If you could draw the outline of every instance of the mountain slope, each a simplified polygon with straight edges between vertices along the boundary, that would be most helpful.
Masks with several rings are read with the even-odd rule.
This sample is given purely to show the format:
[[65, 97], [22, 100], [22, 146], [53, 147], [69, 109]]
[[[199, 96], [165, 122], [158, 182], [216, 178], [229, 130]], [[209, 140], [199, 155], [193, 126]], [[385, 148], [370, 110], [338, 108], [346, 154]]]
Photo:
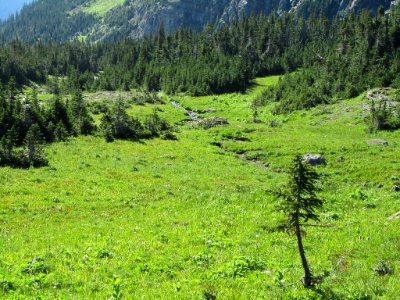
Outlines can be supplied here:
[[82, 37], [91, 41], [106, 40], [115, 40], [123, 37], [138, 38], [158, 30], [162, 23], [167, 32], [175, 31], [179, 27], [190, 27], [196, 30], [201, 30], [208, 23], [212, 23], [217, 26], [221, 26], [243, 15], [248, 15], [252, 13], [261, 13], [265, 14], [289, 12], [305, 16], [322, 11], [329, 17], [349, 11], [357, 12], [363, 9], [374, 11], [381, 5], [387, 10], [398, 1], [384, 0], [274, 0], [267, 1], [261, 0], [166, 0], [128, 0], [124, 1], [96, 0], [92, 1], [78, 0], [41, 0], [25, 7], [17, 18], [8, 21], [0, 25], [0, 33], [7, 40], [17, 37], [31, 42], [39, 39], [61, 41], [78, 37]]

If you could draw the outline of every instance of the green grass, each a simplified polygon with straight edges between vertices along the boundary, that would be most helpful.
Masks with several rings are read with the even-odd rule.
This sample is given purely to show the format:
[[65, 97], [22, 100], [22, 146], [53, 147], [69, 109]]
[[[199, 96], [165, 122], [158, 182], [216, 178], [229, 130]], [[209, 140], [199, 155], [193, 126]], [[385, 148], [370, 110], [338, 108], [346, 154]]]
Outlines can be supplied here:
[[84, 8], [83, 11], [87, 13], [98, 14], [96, 15], [103, 16], [109, 11], [115, 7], [123, 4], [125, 0], [94, 0], [90, 5], [90, 6]]
[[[165, 97], [166, 105], [133, 106], [128, 112], [142, 118], [157, 108], [161, 117], [178, 126], [178, 141], [149, 140], [137, 142], [119, 141], [107, 144], [99, 137], [80, 137], [45, 147], [51, 167], [25, 170], [0, 168], [0, 298], [9, 299], [108, 299], [112, 296], [114, 277], [119, 277], [124, 299], [202, 299], [207, 295], [214, 295], [221, 299], [358, 299], [366, 297], [396, 300], [400, 286], [400, 240], [398, 234], [399, 220], [389, 221], [388, 217], [400, 210], [400, 194], [392, 191], [393, 184], [400, 182], [399, 131], [368, 134], [362, 120], [364, 115], [363, 95], [337, 104], [294, 113], [288, 116], [280, 117], [270, 115], [271, 106], [260, 109], [259, 118], [262, 123], [252, 123], [251, 102], [261, 88], [255, 86], [249, 93], [202, 97]], [[323, 153], [327, 160], [327, 166], [316, 167], [322, 178], [324, 209], [320, 212], [322, 227], [307, 227], [304, 241], [311, 268], [315, 275], [326, 275], [316, 291], [305, 291], [301, 285], [302, 268], [293, 237], [265, 230], [277, 223], [278, 217], [274, 211], [274, 200], [268, 190], [275, 189], [285, 183], [287, 166], [294, 153]], [[204, 117], [218, 116], [227, 118], [230, 124], [206, 130], [193, 123], [180, 125], [188, 116], [168, 102], [176, 99], [185, 106], [198, 111], [215, 107], [216, 113], [199, 114]], [[388, 141], [388, 146], [368, 145], [367, 139], [382, 138]], [[276, 78], [257, 79], [260, 86], [275, 82]], [[376, 275], [386, 267], [393, 270], [393, 274]]]
[[278, 83], [278, 82], [281, 77], [282, 76], [268, 76], [270, 77], [266, 77], [256, 78], [254, 82], [253, 86], [250, 90], [251, 93], [257, 95], [261, 94], [264, 89], [268, 86], [272, 86]]

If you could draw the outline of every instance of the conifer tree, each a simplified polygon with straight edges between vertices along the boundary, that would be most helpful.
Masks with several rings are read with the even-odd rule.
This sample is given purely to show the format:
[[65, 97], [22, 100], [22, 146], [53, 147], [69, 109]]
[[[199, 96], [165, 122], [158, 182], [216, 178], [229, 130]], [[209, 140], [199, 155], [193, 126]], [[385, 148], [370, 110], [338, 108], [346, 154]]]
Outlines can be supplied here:
[[309, 288], [313, 286], [313, 277], [309, 267], [309, 265], [305, 255], [302, 236], [302, 225], [309, 220], [319, 221], [319, 218], [316, 212], [316, 210], [322, 207], [323, 202], [317, 197], [316, 192], [320, 190], [316, 185], [319, 176], [308, 163], [304, 161], [300, 155], [296, 155], [289, 170], [289, 181], [285, 189], [278, 192], [276, 192], [276, 196], [281, 199], [278, 210], [284, 213], [286, 217], [279, 226], [278, 229], [295, 235], [297, 239], [298, 250], [300, 255], [302, 264], [304, 271], [304, 279], [303, 283], [304, 287]]
[[26, 149], [24, 155], [27, 165], [35, 167], [43, 166], [49, 164], [45, 157], [43, 152], [42, 145], [43, 140], [41, 134], [39, 126], [36, 124], [32, 124], [26, 136], [25, 143], [25, 147]]
[[18, 140], [18, 134], [14, 126], [13, 127], [9, 129], [3, 137], [0, 142], [0, 165], [11, 164], [15, 163], [15, 156], [14, 149]]
[[81, 134], [88, 135], [94, 131], [94, 126], [92, 117], [89, 114], [87, 110], [86, 104], [83, 98], [82, 92], [80, 89], [76, 89], [73, 94], [73, 96], [69, 104], [69, 118], [71, 121], [74, 133], [77, 134]]

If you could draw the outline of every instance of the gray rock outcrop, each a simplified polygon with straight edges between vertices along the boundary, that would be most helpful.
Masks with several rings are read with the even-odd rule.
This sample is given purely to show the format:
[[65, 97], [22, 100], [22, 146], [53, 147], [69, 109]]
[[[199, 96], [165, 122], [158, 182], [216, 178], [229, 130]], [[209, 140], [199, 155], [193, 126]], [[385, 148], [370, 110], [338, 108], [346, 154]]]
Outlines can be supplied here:
[[370, 140], [369, 140], [366, 142], [370, 145], [388, 145], [388, 142], [386, 140], [378, 139], [372, 139]]
[[313, 166], [320, 165], [326, 165], [326, 159], [320, 154], [305, 154], [302, 158], [302, 160]]

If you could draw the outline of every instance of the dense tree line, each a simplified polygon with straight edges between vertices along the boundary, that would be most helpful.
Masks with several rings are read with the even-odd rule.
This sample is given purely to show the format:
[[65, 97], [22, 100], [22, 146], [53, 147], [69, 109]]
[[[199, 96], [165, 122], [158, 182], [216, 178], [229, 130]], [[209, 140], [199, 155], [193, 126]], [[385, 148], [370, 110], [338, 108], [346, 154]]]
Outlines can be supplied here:
[[388, 17], [381, 8], [375, 16], [366, 10], [358, 15], [350, 14], [343, 18], [328, 19], [322, 14], [312, 16], [306, 19], [298, 18], [291, 14], [263, 16], [254, 16], [231, 22], [229, 26], [217, 29], [210, 25], [198, 33], [186, 28], [167, 35], [162, 25], [158, 33], [138, 41], [126, 39], [111, 43], [88, 44], [76, 41], [61, 44], [52, 42], [27, 44], [18, 40], [0, 45], [0, 79], [4, 85], [12, 75], [18, 85], [27, 84], [31, 81], [48, 83], [56, 94], [78, 89], [83, 90], [126, 90], [143, 87], [150, 91], [162, 90], [170, 94], [183, 92], [195, 95], [202, 95], [246, 90], [256, 75], [279, 74], [300, 70], [284, 77], [277, 87], [268, 91], [257, 101], [257, 105], [273, 101], [279, 101], [276, 112], [281, 113], [296, 109], [305, 108], [336, 99], [354, 96], [371, 86], [399, 85], [400, 37], [399, 10], [393, 10]]
[[322, 103], [330, 103], [341, 99], [353, 97], [370, 88], [391, 86], [400, 88], [400, 15], [399, 10], [394, 10], [388, 18], [381, 9], [375, 17], [365, 11], [358, 16], [350, 15], [342, 20], [333, 22], [332, 27], [336, 29], [335, 38], [328, 42], [322, 44], [322, 50], [316, 53], [319, 59], [311, 63], [305, 63], [303, 69], [284, 77], [277, 86], [266, 91], [263, 96], [258, 99], [256, 104], [263, 104], [275, 101], [279, 102], [275, 108], [275, 113], [286, 113], [296, 109], [309, 108]]
[[[58, 96], [54, 96], [48, 105], [44, 105], [38, 99], [36, 90], [23, 98], [17, 94], [14, 78], [11, 78], [7, 86], [0, 85], [0, 165], [8, 165], [19, 167], [39, 166], [47, 164], [47, 160], [44, 157], [40, 145], [46, 142], [62, 141], [69, 136], [83, 134], [90, 134], [94, 132], [95, 128], [93, 121], [87, 109], [80, 91], [76, 91], [66, 102]], [[18, 149], [22, 146], [25, 146], [22, 152]]]
[[385, 10], [389, 9], [393, 0], [371, 0], [367, 1], [341, 0], [270, 0], [266, 1], [262, 0], [245, 1], [242, 5], [238, 5], [236, 0], [215, 0], [210, 3], [205, 0], [170, 1], [164, 0], [140, 0], [112, 1], [116, 6], [106, 12], [102, 11], [101, 16], [93, 13], [93, 7], [102, 10], [98, 3], [105, 1], [85, 0], [42, 0], [33, 2], [23, 7], [21, 11], [4, 22], [0, 22], [0, 32], [6, 40], [10, 41], [18, 37], [27, 42], [46, 41], [69, 41], [77, 37], [86, 39], [91, 42], [102, 41], [117, 41], [125, 37], [139, 38], [157, 30], [163, 19], [166, 23], [167, 32], [174, 32], [179, 26], [191, 28], [195, 31], [201, 31], [207, 21], [215, 22], [216, 27], [221, 27], [242, 16], [254, 12], [266, 14], [289, 12], [296, 16], [308, 17], [323, 12], [330, 20], [339, 15], [344, 15], [350, 11], [358, 13], [363, 9], [369, 9], [374, 13], [379, 6], [383, 5]]
[[[68, 97], [62, 97], [55, 94], [52, 99], [45, 103], [38, 100], [37, 93], [35, 89], [28, 95], [19, 93], [16, 87], [14, 78], [11, 78], [6, 86], [0, 84], [0, 166], [8, 166], [26, 168], [30, 166], [37, 167], [49, 164], [41, 148], [44, 143], [63, 141], [72, 136], [98, 134], [104, 136], [105, 140], [109, 142], [118, 139], [136, 140], [145, 138], [162, 137], [168, 139], [175, 138], [170, 125], [159, 117], [156, 111], [150, 115], [142, 122], [126, 113], [127, 104], [119, 100], [114, 104], [104, 103], [102, 122], [100, 128], [96, 127], [91, 115], [97, 113], [94, 107], [89, 107], [84, 100], [81, 89], [72, 90]], [[154, 101], [145, 95], [143, 101]]]
[[[318, 47], [321, 42], [331, 39], [334, 34], [330, 32], [329, 23], [325, 18], [296, 19], [293, 15], [287, 14], [281, 18], [274, 14], [269, 17], [261, 16], [245, 18], [218, 30], [209, 25], [200, 34], [187, 29], [181, 29], [171, 34], [166, 34], [162, 26], [157, 34], [139, 41], [123, 40], [113, 43], [86, 44], [77, 41], [60, 44], [54, 42], [26, 44], [18, 40], [2, 45], [0, 55], [0, 77], [3, 82], [10, 76], [14, 76], [18, 84], [26, 84], [30, 80], [42, 82], [50, 75], [68, 77], [67, 81], [84, 90], [107, 90], [126, 89], [145, 86], [148, 90], [163, 90], [169, 93], [185, 92], [196, 95], [245, 90], [255, 75], [277, 73], [294, 70], [304, 64], [305, 55], [314, 47]], [[317, 58], [313, 55], [306, 58], [308, 64]]]

